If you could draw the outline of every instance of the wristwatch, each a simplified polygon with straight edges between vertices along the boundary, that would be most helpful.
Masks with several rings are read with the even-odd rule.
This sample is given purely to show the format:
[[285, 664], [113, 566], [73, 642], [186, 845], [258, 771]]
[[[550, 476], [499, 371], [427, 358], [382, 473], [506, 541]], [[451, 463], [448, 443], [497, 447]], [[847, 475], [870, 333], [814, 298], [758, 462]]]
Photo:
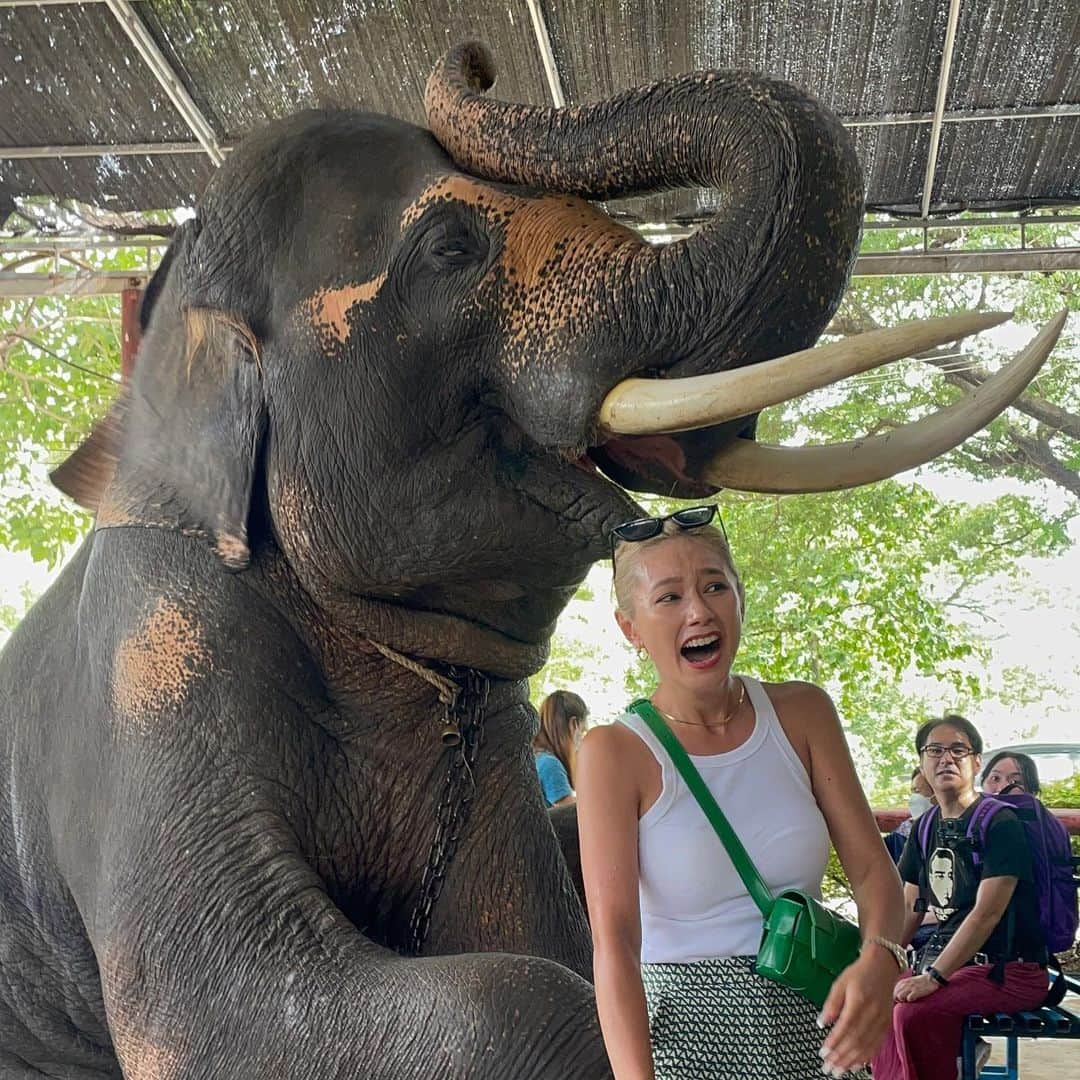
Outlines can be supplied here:
[[865, 939], [864, 944], [871, 944], [879, 946], [889, 952], [897, 963], [900, 971], [906, 970], [909, 966], [909, 959], [907, 950], [900, 945], [881, 936], [875, 935]]
[[943, 975], [933, 966], [928, 966], [924, 973], [928, 975], [932, 980], [940, 986], [944, 987], [949, 984], [949, 980]]

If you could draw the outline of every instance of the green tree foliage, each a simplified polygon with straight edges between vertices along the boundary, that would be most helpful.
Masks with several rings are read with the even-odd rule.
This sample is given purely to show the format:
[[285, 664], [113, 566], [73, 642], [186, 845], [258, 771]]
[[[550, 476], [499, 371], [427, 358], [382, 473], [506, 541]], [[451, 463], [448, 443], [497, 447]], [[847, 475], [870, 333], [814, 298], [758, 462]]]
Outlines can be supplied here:
[[[1046, 806], [1062, 808], [1080, 808], [1080, 772], [1069, 778], [1047, 783], [1042, 786], [1040, 797]], [[1070, 839], [1073, 855], [1080, 858], [1080, 835], [1072, 835]]]
[[[73, 297], [0, 298], [0, 549], [28, 551], [35, 560], [53, 566], [90, 525], [90, 517], [48, 485], [46, 474], [72, 451], [106, 412], [117, 391], [120, 379], [121, 325], [118, 295]], [[56, 205], [44, 200], [29, 200], [8, 221], [8, 231], [28, 248], [0, 250], [0, 270], [70, 275], [91, 271], [133, 271], [144, 275], [154, 267], [162, 249], [104, 247], [54, 254], [32, 249], [31, 240], [58, 235], [169, 231], [175, 223], [174, 214], [118, 215], [90, 211], [75, 205]]]
[[[28, 551], [34, 559], [54, 566], [62, 554], [88, 527], [90, 518], [47, 484], [47, 472], [74, 449], [108, 408], [119, 386], [120, 350], [119, 296], [95, 296], [83, 298], [51, 297], [0, 299], [0, 548]], [[98, 269], [137, 269], [145, 254], [126, 250], [115, 252], [86, 252], [81, 264]], [[25, 256], [0, 263], [2, 269], [25, 260]]]
[[33, 603], [34, 599], [33, 591], [24, 582], [19, 592], [17, 603], [0, 602], [0, 647], [3, 644]]

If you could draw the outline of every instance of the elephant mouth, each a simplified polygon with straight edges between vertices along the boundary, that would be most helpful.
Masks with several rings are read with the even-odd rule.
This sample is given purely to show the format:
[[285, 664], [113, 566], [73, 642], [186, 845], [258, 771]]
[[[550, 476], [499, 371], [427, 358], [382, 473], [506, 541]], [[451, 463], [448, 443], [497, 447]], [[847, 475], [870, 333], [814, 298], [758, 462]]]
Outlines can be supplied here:
[[985, 330], [1011, 318], [1009, 313], [967, 314], [927, 320], [865, 334], [730, 371], [679, 378], [628, 378], [609, 390], [597, 413], [598, 440], [587, 451], [588, 460], [614, 481], [631, 490], [684, 497], [708, 496], [723, 488], [772, 493], [805, 493], [839, 490], [877, 481], [923, 464], [960, 444], [1002, 412], [1026, 387], [1051, 352], [1068, 314], [1063, 311], [1048, 323], [1015, 358], [970, 393], [937, 412], [883, 433], [832, 445], [796, 447], [762, 445], [753, 438], [759, 411], [882, 365]]
[[599, 471], [624, 488], [666, 494], [676, 490], [687, 498], [710, 494], [716, 489], [694, 477], [688, 458], [687, 447], [675, 436], [658, 434], [642, 436], [616, 436], [600, 446], [590, 448], [584, 459], [588, 468]]

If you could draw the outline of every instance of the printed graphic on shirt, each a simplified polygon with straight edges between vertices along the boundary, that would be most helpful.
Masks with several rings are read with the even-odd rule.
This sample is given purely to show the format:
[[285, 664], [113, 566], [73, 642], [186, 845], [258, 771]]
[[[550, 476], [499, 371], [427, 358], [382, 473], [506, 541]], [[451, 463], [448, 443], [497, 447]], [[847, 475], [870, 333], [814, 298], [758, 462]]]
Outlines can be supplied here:
[[929, 906], [939, 923], [944, 923], [956, 910], [954, 899], [956, 895], [956, 865], [954, 852], [946, 847], [938, 847], [933, 852], [929, 861], [928, 887], [930, 895]]
[[981, 881], [997, 877], [1013, 877], [1017, 884], [1006, 913], [987, 937], [981, 950], [992, 956], [1001, 955], [1039, 957], [1044, 944], [1039, 923], [1038, 897], [1032, 878], [1031, 850], [1023, 825], [1012, 810], [999, 810], [994, 816], [984, 836], [968, 837], [968, 830], [978, 801], [966, 809], [959, 819], [935, 820], [929, 845], [929, 857], [924, 860], [917, 829], [912, 829], [900, 859], [899, 871], [904, 882], [919, 886], [920, 893], [939, 922], [933, 940], [943, 948], [974, 908]]

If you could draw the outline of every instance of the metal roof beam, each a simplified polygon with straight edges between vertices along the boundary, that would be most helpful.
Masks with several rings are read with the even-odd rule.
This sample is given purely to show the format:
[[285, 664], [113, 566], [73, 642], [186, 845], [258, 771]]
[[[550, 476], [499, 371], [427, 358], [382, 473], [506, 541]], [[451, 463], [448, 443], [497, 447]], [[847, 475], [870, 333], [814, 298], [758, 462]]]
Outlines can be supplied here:
[[940, 275], [1071, 271], [1080, 270], [1080, 248], [1054, 248], [969, 251], [940, 251], [903, 254], [879, 254], [858, 256], [852, 275], [862, 277], [905, 275]]
[[110, 10], [156, 78], [175, 107], [215, 165], [220, 165], [224, 160], [224, 154], [219, 145], [217, 136], [209, 122], [189, 94], [180, 79], [178, 74], [158, 47], [148, 30], [128, 0], [104, 0]]
[[931, 131], [921, 205], [921, 218], [928, 218], [936, 169], [941, 130], [946, 101], [961, 0], [951, 0], [949, 11], [938, 83], [935, 110]]
[[144, 287], [150, 277], [150, 273], [137, 273], [129, 271], [98, 271], [91, 273], [24, 273], [16, 271], [0, 271], [0, 299], [24, 297], [69, 296], [82, 296], [120, 294], [126, 289]]
[[[172, 141], [106, 144], [88, 144], [21, 146], [0, 146], [0, 160], [21, 160], [116, 156], [159, 156], [203, 154], [207, 151], [201, 143]], [[1013, 109], [981, 109], [958, 111], [942, 114], [942, 125], [975, 122], [1013, 122], [1026, 120], [1080, 117], [1080, 104], [1063, 104], [1054, 106], [1020, 107]], [[852, 117], [842, 120], [843, 126], [853, 129], [862, 128], [933, 124], [934, 113], [896, 113], [873, 117]], [[217, 143], [221, 153], [227, 153], [235, 147], [230, 143]], [[0, 0], [0, 6], [12, 1]], [[69, 4], [75, 0], [61, 0]]]
[[540, 53], [550, 94], [554, 105], [559, 108], [565, 107], [565, 97], [560, 76], [555, 63], [547, 24], [538, 0], [526, 0], [538, 48]]
[[[952, 231], [977, 227], [984, 228], [1011, 229], [1040, 226], [1071, 225], [1080, 223], [1080, 213], [1011, 213], [998, 216], [943, 217], [924, 220], [916, 217], [884, 220], [864, 221], [863, 231], [883, 230], [894, 231], [929, 232], [944, 230]], [[682, 220], [676, 222], [620, 220], [645, 238], [661, 242], [682, 240], [693, 234], [697, 228], [711, 220], [710, 215], [692, 223]]]
[[61, 236], [46, 236], [40, 237], [25, 236], [21, 237], [0, 237], [0, 250], [27, 252], [39, 251], [45, 254], [93, 250], [153, 249], [167, 247], [171, 241], [166, 237], [149, 237], [145, 236], [126, 238], [109, 237]]
[[[1080, 116], [1080, 103], [1063, 103], [1055, 105], [984, 108], [944, 112], [941, 117], [941, 124], [952, 124], [976, 122], [1005, 122], [1038, 119], [1066, 118]], [[854, 117], [842, 118], [842, 124], [849, 128], [878, 127], [933, 124], [936, 113], [932, 112], [885, 113], [879, 116]]]
[[[156, 143], [93, 144], [80, 145], [0, 146], [0, 160], [23, 160], [148, 155], [170, 155], [207, 154], [206, 148], [198, 142], [162, 142]], [[232, 146], [217, 144], [222, 152], [229, 150]]]

